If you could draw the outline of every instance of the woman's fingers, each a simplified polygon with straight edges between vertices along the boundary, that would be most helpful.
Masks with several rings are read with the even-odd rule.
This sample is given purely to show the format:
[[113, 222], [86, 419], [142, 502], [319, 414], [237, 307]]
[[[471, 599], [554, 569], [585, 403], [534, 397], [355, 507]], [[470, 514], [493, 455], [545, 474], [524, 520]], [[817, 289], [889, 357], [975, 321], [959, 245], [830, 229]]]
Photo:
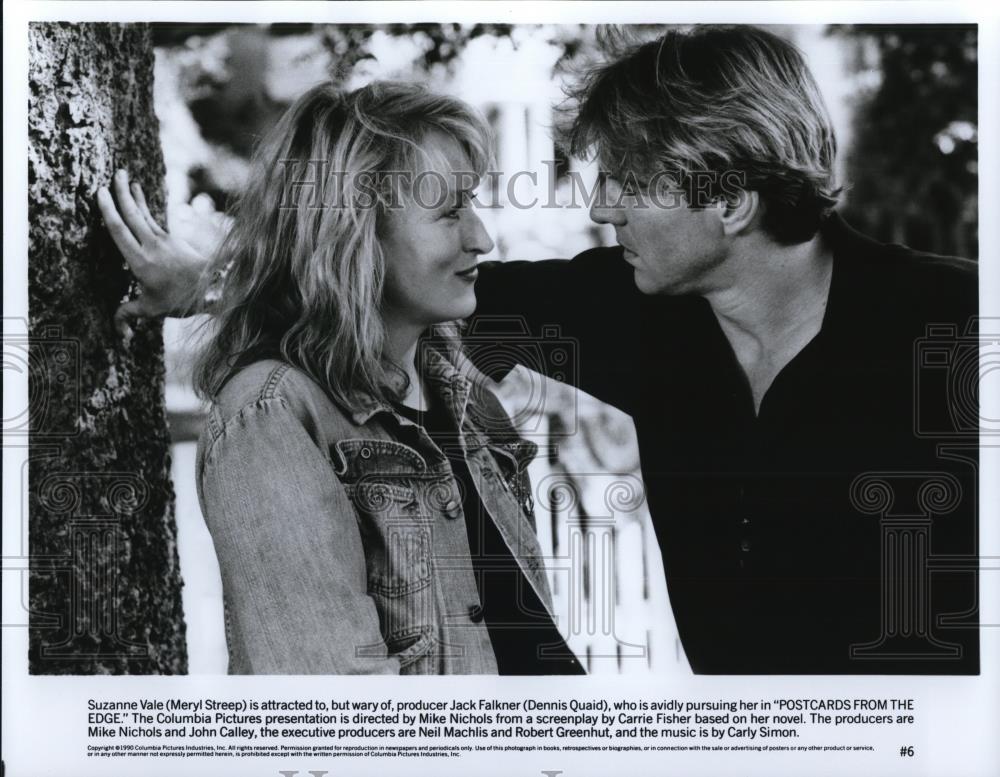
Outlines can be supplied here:
[[145, 295], [140, 295], [139, 297], [126, 301], [119, 306], [114, 316], [115, 327], [121, 337], [125, 338], [129, 338], [131, 334], [130, 322], [135, 319], [145, 317], [151, 315], [147, 308]]
[[168, 232], [154, 221], [142, 189], [137, 184], [131, 187], [125, 171], [118, 171], [113, 180], [114, 197], [106, 186], [98, 190], [97, 201], [110, 234], [142, 289], [137, 297], [122, 304], [114, 317], [120, 329], [127, 328], [128, 320], [135, 317], [182, 316], [191, 315], [196, 307], [192, 302], [201, 281], [201, 276], [209, 263], [208, 254], [195, 248], [185, 240]]
[[150, 211], [141, 186], [138, 182], [132, 182], [131, 186], [131, 190], [139, 209], [153, 233], [159, 237], [164, 237], [167, 233], [155, 220]]
[[121, 217], [139, 243], [141, 244], [156, 237], [139, 208], [130, 190], [128, 176], [126, 170], [118, 170], [114, 177], [115, 198], [117, 201]]
[[122, 219], [110, 192], [107, 187], [101, 187], [98, 191], [97, 196], [98, 204], [111, 237], [130, 266], [141, 265], [146, 259], [142, 247], [131, 230]]

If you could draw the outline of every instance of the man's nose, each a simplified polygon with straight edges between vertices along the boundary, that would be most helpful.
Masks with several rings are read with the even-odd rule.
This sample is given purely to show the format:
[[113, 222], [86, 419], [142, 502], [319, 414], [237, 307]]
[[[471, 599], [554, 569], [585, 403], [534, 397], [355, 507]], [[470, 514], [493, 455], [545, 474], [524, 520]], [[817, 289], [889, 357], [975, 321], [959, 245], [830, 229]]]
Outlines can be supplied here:
[[591, 220], [599, 224], [611, 224], [615, 226], [621, 226], [625, 224], [626, 220], [625, 212], [621, 202], [620, 188], [611, 183], [605, 182], [597, 189], [589, 211], [589, 216]]

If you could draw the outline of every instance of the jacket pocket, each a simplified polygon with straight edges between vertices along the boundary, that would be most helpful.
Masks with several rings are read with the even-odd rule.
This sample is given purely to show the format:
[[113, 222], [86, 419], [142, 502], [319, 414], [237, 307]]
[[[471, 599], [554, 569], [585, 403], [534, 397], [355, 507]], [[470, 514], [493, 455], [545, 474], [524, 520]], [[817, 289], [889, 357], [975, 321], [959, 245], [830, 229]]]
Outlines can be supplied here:
[[369, 584], [381, 592], [392, 595], [405, 593], [427, 584], [430, 579], [430, 531], [429, 518], [421, 508], [416, 485], [427, 467], [423, 457], [410, 447], [392, 440], [356, 438], [336, 442], [332, 448], [335, 471], [356, 509], [365, 549]]
[[375, 538], [368, 575], [369, 590], [388, 599], [397, 599], [414, 594], [430, 587], [432, 580], [432, 560], [431, 535], [429, 527], [403, 521], [394, 521], [378, 528], [379, 536]]
[[432, 630], [437, 621], [433, 582], [432, 512], [420, 505], [421, 482], [427, 467], [423, 457], [410, 447], [392, 440], [359, 438], [338, 441], [333, 447], [335, 470], [356, 509], [365, 555], [368, 591], [376, 603], [382, 635], [391, 654], [398, 655], [414, 641], [413, 635]]
[[435, 633], [433, 629], [427, 626], [421, 626], [402, 632], [387, 641], [389, 654], [395, 656], [399, 661], [402, 674], [436, 674], [435, 662], [420, 662], [420, 660], [432, 652], [436, 644]]
[[345, 490], [359, 512], [375, 516], [398, 514], [407, 515], [417, 512], [418, 502], [417, 494], [408, 479], [397, 476], [390, 477], [373, 473], [354, 483], [344, 483]]
[[370, 596], [374, 599], [380, 620], [380, 630], [390, 653], [396, 655], [404, 653], [408, 655], [419, 650], [415, 645], [416, 637], [426, 632], [432, 634], [436, 631], [438, 622], [431, 552], [430, 529], [389, 527], [384, 536], [384, 546], [372, 555], [368, 571], [368, 587]]
[[381, 439], [354, 438], [337, 441], [331, 449], [336, 474], [345, 482], [353, 482], [362, 477], [376, 474], [393, 475], [420, 474], [426, 471], [427, 465], [422, 455], [416, 450], [402, 443], [393, 440]]

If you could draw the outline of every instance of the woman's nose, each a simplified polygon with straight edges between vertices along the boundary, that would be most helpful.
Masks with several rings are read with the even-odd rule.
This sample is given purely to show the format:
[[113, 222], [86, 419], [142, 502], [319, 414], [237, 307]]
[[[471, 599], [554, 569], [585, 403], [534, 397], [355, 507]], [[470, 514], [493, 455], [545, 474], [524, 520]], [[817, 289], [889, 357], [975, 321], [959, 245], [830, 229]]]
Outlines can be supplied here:
[[495, 244], [478, 215], [471, 208], [466, 211], [466, 225], [465, 250], [479, 255], [488, 254], [493, 250]]

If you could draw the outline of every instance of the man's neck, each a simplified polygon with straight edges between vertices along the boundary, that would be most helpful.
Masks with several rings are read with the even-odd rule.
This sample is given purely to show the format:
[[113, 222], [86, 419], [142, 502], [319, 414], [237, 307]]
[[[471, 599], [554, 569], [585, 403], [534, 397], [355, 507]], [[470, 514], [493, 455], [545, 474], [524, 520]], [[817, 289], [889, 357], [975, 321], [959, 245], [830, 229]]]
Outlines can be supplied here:
[[818, 236], [809, 242], [792, 246], [781, 246], [762, 239], [726, 261], [726, 279], [705, 296], [747, 377], [758, 411], [764, 395], [778, 373], [820, 331], [827, 303], [832, 275], [833, 257], [830, 248]]

